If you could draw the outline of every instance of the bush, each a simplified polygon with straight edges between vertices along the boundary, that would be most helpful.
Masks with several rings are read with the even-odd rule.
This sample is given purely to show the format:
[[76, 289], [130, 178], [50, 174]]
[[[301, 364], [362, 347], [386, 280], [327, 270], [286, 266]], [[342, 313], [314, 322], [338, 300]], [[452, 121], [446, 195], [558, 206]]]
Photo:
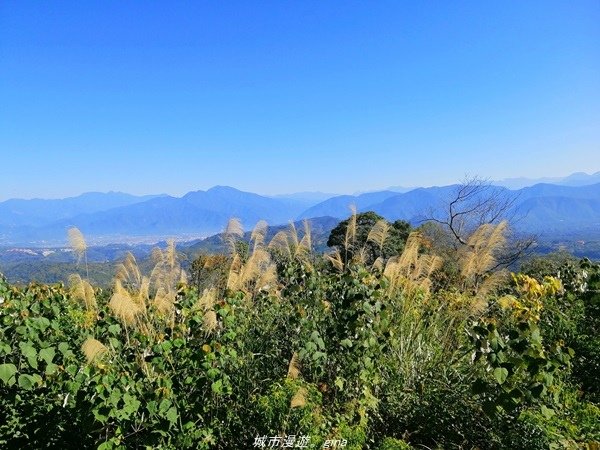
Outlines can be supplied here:
[[[9, 448], [177, 448], [226, 449], [306, 439], [307, 448], [387, 449], [410, 448], [542, 448], [598, 442], [599, 409], [596, 402], [598, 349], [586, 344], [597, 339], [593, 331], [597, 318], [597, 268], [584, 266], [586, 286], [581, 288], [581, 272], [560, 284], [556, 278], [539, 279], [518, 275], [495, 290], [482, 291], [477, 283], [491, 278], [480, 274], [442, 289], [431, 281], [440, 263], [429, 251], [421, 234], [410, 235], [404, 253], [368, 268], [359, 258], [340, 263], [310, 253], [310, 236], [299, 239], [293, 230], [266, 244], [257, 231], [250, 247], [215, 262], [213, 275], [204, 263], [192, 286], [184, 283], [173, 244], [155, 254], [156, 267], [145, 277], [131, 255], [118, 268], [113, 290], [102, 293], [79, 276], [72, 277], [70, 287], [34, 285], [18, 289], [0, 280], [0, 445]], [[224, 274], [224, 260], [231, 264]]]

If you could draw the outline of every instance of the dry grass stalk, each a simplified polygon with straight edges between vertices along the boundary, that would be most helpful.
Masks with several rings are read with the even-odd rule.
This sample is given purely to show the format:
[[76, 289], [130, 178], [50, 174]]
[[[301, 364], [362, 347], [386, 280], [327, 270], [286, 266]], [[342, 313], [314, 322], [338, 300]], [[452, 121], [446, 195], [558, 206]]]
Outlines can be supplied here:
[[305, 219], [303, 222], [304, 228], [304, 235], [301, 240], [300, 243], [300, 247], [301, 247], [307, 250], [305, 251], [310, 254], [312, 251], [312, 232], [311, 227], [309, 222]]
[[506, 243], [506, 239], [505, 234], [509, 225], [505, 220], [496, 225], [490, 224], [485, 224], [479, 227], [469, 238], [460, 260], [461, 270], [461, 275], [467, 279], [472, 279], [488, 272], [496, 265], [496, 254]]
[[71, 227], [68, 231], [68, 237], [69, 243], [74, 252], [77, 257], [78, 264], [84, 257], [85, 261], [86, 273], [86, 278], [90, 279], [89, 278], [89, 271], [87, 257], [87, 245], [83, 235], [79, 229], [75, 227]]
[[166, 316], [172, 313], [174, 308], [175, 301], [176, 295], [173, 291], [167, 291], [161, 287], [156, 292], [152, 304], [156, 311], [160, 314]]
[[203, 326], [204, 330], [208, 333], [212, 333], [213, 332], [217, 329], [218, 325], [218, 320], [217, 315], [215, 311], [211, 309], [204, 314], [203, 319]]
[[414, 232], [409, 235], [402, 255], [395, 257], [389, 259], [384, 270], [384, 274], [390, 282], [389, 288], [390, 292], [400, 289], [404, 290], [408, 293], [412, 293], [416, 290], [420, 290], [428, 294], [432, 284], [430, 278], [433, 272], [439, 269], [442, 264], [442, 259], [435, 255], [420, 254], [420, 249], [425, 243], [422, 235], [418, 232]]
[[290, 221], [289, 225], [288, 234], [290, 243], [295, 252], [299, 245], [299, 242], [298, 233], [294, 223]]
[[275, 235], [271, 240], [267, 248], [274, 249], [278, 249], [284, 251], [285, 255], [291, 258], [293, 253], [291, 247], [288, 237], [288, 233], [284, 231], [278, 231]]
[[384, 270], [384, 261], [382, 257], [378, 257], [374, 262], [372, 266], [372, 270], [380, 272]]
[[100, 359], [104, 355], [108, 352], [108, 348], [100, 342], [94, 338], [88, 337], [82, 345], [81, 349], [85, 356], [88, 363], [93, 363]]
[[68, 231], [68, 237], [69, 243], [71, 247], [78, 257], [81, 258], [87, 249], [87, 245], [83, 235], [79, 229], [75, 227], [71, 227]]
[[126, 286], [140, 286], [141, 284], [142, 276], [138, 265], [134, 255], [128, 251], [123, 262], [117, 265], [116, 273], [115, 277], [123, 282]]
[[264, 245], [267, 231], [268, 229], [268, 225], [266, 221], [260, 220], [255, 226], [251, 234], [251, 240], [253, 243], [255, 249], [259, 247]]
[[72, 274], [69, 278], [70, 293], [72, 297], [83, 302], [85, 306], [88, 311], [97, 311], [97, 305], [94, 290], [90, 283], [86, 280], [82, 279], [80, 275], [76, 274]]
[[357, 211], [355, 205], [351, 205], [350, 208], [352, 213], [349, 219], [346, 231], [344, 245], [345, 250], [348, 251], [354, 246], [356, 237], [357, 229]]
[[287, 376], [292, 379], [296, 379], [299, 377], [300, 373], [300, 362], [299, 362], [297, 353], [294, 353], [289, 363]]
[[307, 395], [308, 397], [308, 392], [306, 388], [302, 387], [300, 388], [299, 388], [295, 395], [292, 397], [290, 405], [291, 408], [302, 407], [306, 405]]
[[366, 247], [361, 247], [353, 256], [353, 261], [361, 265], [365, 265], [367, 260], [367, 251]]
[[216, 301], [217, 295], [217, 291], [214, 287], [210, 289], [205, 289], [195, 304], [195, 308], [199, 309], [203, 311], [207, 311], [213, 307]]
[[326, 259], [330, 261], [336, 270], [343, 272], [344, 268], [344, 264], [340, 253], [338, 249], [337, 249], [332, 252], [327, 254], [325, 254]]
[[238, 255], [235, 255], [229, 271], [227, 286], [229, 289], [251, 293], [261, 290], [268, 290], [275, 287], [277, 278], [275, 265], [274, 265], [267, 250], [261, 246], [254, 249], [254, 250], [245, 263], [242, 262]]
[[389, 235], [389, 231], [391, 226], [386, 220], [382, 219], [382, 220], [377, 221], [370, 231], [366, 240], [375, 243], [381, 251]]
[[244, 234], [244, 230], [240, 220], [237, 218], [231, 218], [228, 223], [223, 234], [224, 239], [229, 249], [231, 255], [234, 255], [236, 252], [236, 244], [239, 238], [243, 238]]
[[155, 293], [153, 305], [160, 314], [167, 316], [171, 316], [174, 311], [174, 307], [177, 294], [178, 284], [185, 280], [185, 273], [178, 262], [174, 241], [170, 239], [165, 250], [156, 249], [153, 254], [156, 264], [151, 273], [149, 281], [149, 292], [151, 289]]
[[128, 290], [124, 288], [119, 280], [116, 280], [115, 285], [114, 292], [109, 303], [109, 307], [112, 313], [122, 321], [126, 325], [132, 327], [137, 326], [138, 317], [145, 312], [145, 303], [138, 302], [131, 294]]

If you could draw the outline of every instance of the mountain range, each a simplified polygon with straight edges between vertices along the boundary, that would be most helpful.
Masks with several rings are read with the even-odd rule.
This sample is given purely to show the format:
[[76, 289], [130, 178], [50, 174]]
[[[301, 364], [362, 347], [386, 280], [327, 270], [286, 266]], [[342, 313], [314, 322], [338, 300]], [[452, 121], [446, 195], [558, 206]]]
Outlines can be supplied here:
[[[330, 194], [316, 193], [302, 193], [268, 197], [223, 186], [217, 186], [207, 190], [190, 192], [181, 197], [162, 195], [137, 196], [121, 193], [88, 193], [60, 200], [10, 200], [0, 203], [0, 246], [60, 246], [65, 244], [67, 228], [73, 226], [80, 228], [90, 243], [156, 242], [170, 236], [183, 240], [206, 237], [221, 232], [230, 217], [238, 217], [248, 230], [259, 220], [264, 219], [271, 225], [282, 225], [295, 220], [329, 217], [339, 220], [347, 218], [350, 213], [349, 205], [354, 205], [358, 211], [374, 211], [390, 220], [402, 219], [417, 224], [440, 211], [456, 191], [457, 185], [413, 189], [402, 193], [392, 190], [365, 193], [358, 195], [338, 195], [327, 198]], [[554, 235], [570, 235], [578, 239], [600, 237], [600, 183], [588, 184], [600, 177], [600, 172], [592, 175], [573, 174], [557, 184], [541, 183], [515, 190], [496, 185], [492, 188], [514, 197], [513, 213], [521, 219], [515, 224], [521, 231], [534, 232], [550, 238]]]
[[565, 177], [548, 177], [533, 179], [524, 177], [514, 178], [508, 178], [503, 180], [495, 181], [494, 184], [512, 189], [519, 189], [541, 183], [550, 184], [555, 184], [569, 186], [584, 186], [586, 185], [600, 183], [600, 171], [590, 174], [582, 172], [577, 172]]

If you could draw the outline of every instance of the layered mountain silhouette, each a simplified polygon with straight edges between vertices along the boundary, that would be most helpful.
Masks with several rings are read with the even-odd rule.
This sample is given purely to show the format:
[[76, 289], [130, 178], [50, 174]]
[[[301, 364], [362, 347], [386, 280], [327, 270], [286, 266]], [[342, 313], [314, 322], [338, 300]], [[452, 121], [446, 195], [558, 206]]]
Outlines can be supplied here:
[[518, 178], [509, 178], [497, 181], [494, 184], [512, 189], [519, 189], [542, 183], [547, 184], [555, 184], [569, 186], [583, 186], [593, 184], [600, 183], [600, 171], [592, 174], [588, 174], [583, 172], [577, 172], [565, 177], [547, 177], [536, 179], [522, 177]]
[[[388, 190], [357, 195], [339, 195], [320, 201], [327, 195], [318, 193], [307, 193], [270, 197], [242, 191], [227, 186], [217, 186], [205, 191], [193, 191], [181, 197], [166, 196], [136, 196], [120, 193], [89, 193], [61, 200], [10, 200], [0, 203], [0, 245], [64, 245], [68, 227], [77, 226], [91, 242], [101, 239], [105, 242], [126, 242], [133, 237], [154, 237], [158, 240], [167, 237], [209, 236], [221, 232], [231, 217], [238, 217], [248, 230], [262, 219], [274, 226], [286, 224], [290, 221], [326, 217], [342, 220], [349, 216], [351, 204], [359, 211], [374, 211], [390, 220], [402, 219], [418, 224], [442, 211], [455, 194], [457, 185], [419, 188], [403, 193]], [[567, 232], [581, 236], [600, 235], [600, 183], [580, 186], [542, 183], [516, 190], [498, 186], [492, 188], [515, 199], [511, 213], [520, 220], [515, 225], [522, 231], [550, 234]]]
[[[0, 223], [0, 244], [48, 244], [65, 242], [66, 231], [72, 226], [79, 227], [88, 239], [113, 237], [116, 242], [132, 237], [151, 236], [161, 237], [185, 234], [210, 235], [220, 232], [231, 217], [239, 217], [247, 227], [253, 227], [260, 219], [272, 224], [282, 224], [295, 219], [307, 206], [306, 201], [289, 198], [271, 198], [223, 186], [217, 186], [205, 191], [193, 191], [181, 197], [161, 196], [130, 198], [129, 204], [112, 204], [107, 198], [102, 207], [94, 195], [94, 206], [89, 208], [73, 207], [74, 199], [64, 199], [66, 205], [62, 205], [60, 200], [19, 200], [20, 210], [13, 208], [14, 200], [0, 203], [0, 211], [4, 208], [11, 212]], [[84, 193], [77, 201], [88, 196]], [[114, 194], [103, 194], [112, 198]]]

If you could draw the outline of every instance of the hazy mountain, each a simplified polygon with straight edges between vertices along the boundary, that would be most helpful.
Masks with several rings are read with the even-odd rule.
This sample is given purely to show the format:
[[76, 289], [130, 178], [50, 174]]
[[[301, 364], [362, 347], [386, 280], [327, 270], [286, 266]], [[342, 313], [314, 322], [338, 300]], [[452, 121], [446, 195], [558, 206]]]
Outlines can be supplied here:
[[[517, 219], [515, 225], [519, 230], [547, 234], [553, 231], [569, 232], [600, 229], [600, 183], [592, 185], [578, 186], [569, 186], [546, 184], [540, 184], [515, 191], [502, 187], [491, 187], [503, 194], [514, 197], [514, 203], [509, 215]], [[404, 219], [416, 225], [439, 212], [453, 198], [457, 185], [441, 187], [419, 188], [406, 193], [389, 195], [389, 190], [379, 193], [385, 199], [377, 201], [375, 193], [357, 197], [347, 196], [338, 196], [321, 203], [302, 213], [300, 217], [307, 217], [316, 212], [320, 215], [327, 215], [342, 219], [349, 217], [348, 204], [356, 203], [359, 212], [373, 210], [389, 220]]]
[[409, 221], [416, 224], [424, 220], [430, 215], [439, 211], [451, 196], [456, 189], [456, 186], [423, 188], [416, 189], [406, 193], [400, 194], [390, 197], [379, 203], [363, 207], [361, 211], [371, 210], [376, 212], [389, 220], [396, 220], [400, 219]]
[[388, 198], [397, 195], [397, 192], [389, 191], [382, 191], [378, 192], [367, 193], [355, 196], [349, 195], [344, 195], [331, 198], [308, 209], [299, 215], [299, 219], [317, 217], [329, 216], [341, 219], [348, 217], [350, 214], [350, 206], [353, 205], [359, 210], [361, 210], [368, 206], [379, 203]]
[[403, 193], [408, 192], [417, 188], [413, 187], [395, 186], [391, 186], [384, 190], [397, 192], [399, 193]]
[[582, 186], [591, 184], [600, 183], [600, 171], [590, 175], [586, 173], [580, 172], [575, 173], [568, 176], [561, 180], [559, 183], [560, 184], [572, 186]]
[[108, 210], [113, 208], [135, 204], [159, 197], [158, 195], [136, 196], [119, 192], [102, 193], [98, 192], [89, 192], [78, 196], [62, 199], [11, 199], [0, 203], [0, 225], [9, 227], [46, 225], [61, 219], [66, 219], [77, 215]]
[[511, 178], [495, 181], [494, 184], [516, 190], [531, 186], [538, 184], [554, 184], [572, 186], [582, 186], [600, 183], [600, 171], [590, 175], [583, 172], [577, 172], [565, 177], [547, 177], [535, 179], [527, 178], [525, 177]]
[[[188, 240], [220, 233], [231, 217], [238, 217], [249, 230], [262, 218], [272, 225], [286, 224], [291, 220], [319, 217], [330, 217], [340, 220], [348, 218], [352, 203], [359, 212], [372, 210], [391, 220], [403, 219], [417, 224], [446, 205], [456, 191], [456, 186], [420, 188], [404, 193], [389, 191], [372, 192], [354, 196], [350, 195], [335, 196], [312, 206], [319, 193], [301, 193], [278, 197], [268, 197], [241, 191], [230, 187], [218, 186], [205, 191], [193, 191], [181, 197], [161, 196], [138, 197], [120, 193], [90, 193], [62, 200], [12, 200], [0, 203], [0, 244], [12, 244], [44, 246], [65, 244], [68, 227], [73, 226], [80, 228], [91, 244], [115, 242], [155, 242], [170, 236]], [[580, 186], [549, 184], [545, 183], [512, 191], [499, 186], [493, 188], [516, 197], [513, 213], [520, 218], [517, 226], [523, 230], [548, 233], [552, 230], [574, 231], [598, 229], [600, 209], [600, 183]], [[583, 175], [575, 174], [563, 183], [580, 183]], [[312, 195], [311, 205], [307, 209], [306, 204]]]
[[358, 196], [364, 194], [377, 192], [386, 191], [391, 191], [397, 193], [403, 193], [411, 191], [418, 188], [416, 187], [392, 186], [391, 186], [389, 187], [384, 189], [380, 191], [379, 190], [361, 191], [355, 192], [351, 195], [356, 196]]
[[574, 186], [547, 184], [539, 184], [518, 190], [515, 194], [519, 202], [522, 202], [529, 199], [543, 197], [559, 197], [583, 199], [600, 199], [600, 183], [590, 185]]
[[76, 226], [90, 239], [113, 237], [117, 241], [126, 240], [127, 237], [154, 236], [158, 238], [168, 236], [177, 236], [183, 234], [209, 235], [221, 231], [231, 217], [238, 217], [246, 227], [252, 227], [258, 221], [262, 219], [272, 224], [282, 224], [294, 219], [304, 208], [304, 204], [289, 199], [283, 200], [266, 197], [228, 187], [218, 186], [205, 191], [191, 192], [180, 198], [168, 196], [155, 197], [149, 200], [102, 211], [76, 215], [47, 224], [48, 220], [40, 221], [43, 225], [35, 227], [0, 228], [0, 242], [37, 243], [64, 243], [68, 227]]
[[282, 200], [291, 200], [297, 202], [303, 203], [306, 205], [306, 209], [310, 207], [326, 200], [333, 197], [340, 195], [341, 194], [326, 193], [320, 192], [314, 191], [316, 192], [302, 192], [287, 194], [272, 195], [271, 197]]

